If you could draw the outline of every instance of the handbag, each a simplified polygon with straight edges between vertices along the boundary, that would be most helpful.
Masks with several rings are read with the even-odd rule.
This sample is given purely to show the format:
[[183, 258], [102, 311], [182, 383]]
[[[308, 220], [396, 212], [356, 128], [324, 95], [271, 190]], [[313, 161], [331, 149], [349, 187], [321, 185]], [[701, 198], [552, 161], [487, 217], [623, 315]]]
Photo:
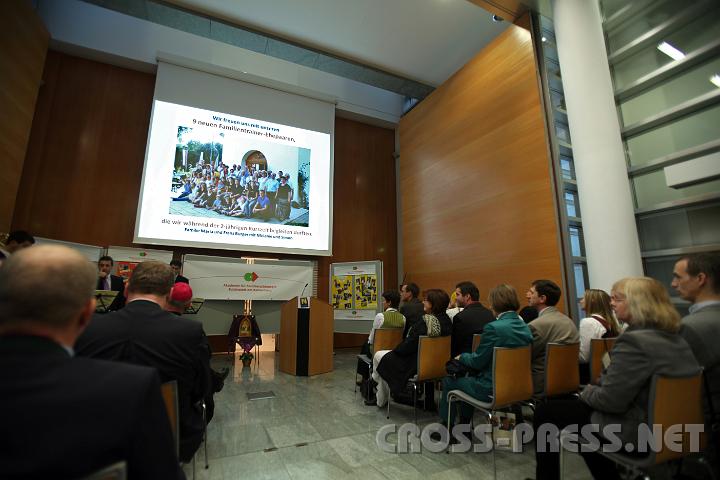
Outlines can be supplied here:
[[446, 371], [448, 375], [454, 378], [461, 378], [470, 375], [475, 375], [477, 372], [456, 359], [451, 359], [446, 362]]

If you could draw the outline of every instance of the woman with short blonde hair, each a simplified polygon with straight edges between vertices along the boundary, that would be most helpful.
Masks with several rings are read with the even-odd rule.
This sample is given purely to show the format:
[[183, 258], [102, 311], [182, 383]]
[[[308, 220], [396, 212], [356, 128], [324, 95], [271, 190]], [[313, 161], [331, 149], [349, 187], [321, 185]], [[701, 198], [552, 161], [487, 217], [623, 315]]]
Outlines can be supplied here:
[[[652, 428], [647, 424], [651, 382], [654, 375], [677, 377], [697, 374], [700, 368], [694, 354], [685, 340], [679, 335], [680, 317], [672, 305], [665, 287], [656, 280], [645, 277], [629, 277], [614, 283], [611, 293], [611, 304], [618, 321], [628, 323], [629, 327], [618, 337], [610, 353], [610, 363], [603, 372], [598, 385], [587, 385], [582, 391], [579, 399], [551, 399], [538, 405], [534, 418], [535, 432], [544, 424], [553, 424], [560, 430], [571, 425], [581, 431], [585, 425], [593, 424], [601, 432], [612, 426], [614, 436], [627, 448], [637, 450], [640, 428]], [[559, 478], [559, 456], [549, 448], [536, 448], [536, 480], [555, 480]], [[594, 452], [581, 452], [594, 478], [613, 480], [620, 478], [613, 461]]]
[[612, 288], [612, 300], [615, 304], [626, 301], [631, 325], [636, 328], [653, 328], [676, 334], [681, 327], [681, 317], [671, 302], [665, 287], [656, 280], [648, 277], [629, 277], [617, 281]]

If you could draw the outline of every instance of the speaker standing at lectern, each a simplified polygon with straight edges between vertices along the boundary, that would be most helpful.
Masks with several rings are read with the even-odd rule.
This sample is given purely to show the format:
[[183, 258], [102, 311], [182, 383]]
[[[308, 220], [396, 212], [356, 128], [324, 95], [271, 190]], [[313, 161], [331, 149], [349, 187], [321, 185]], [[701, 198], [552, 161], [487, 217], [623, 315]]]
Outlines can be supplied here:
[[124, 293], [125, 287], [123, 278], [119, 276], [113, 275], [111, 273], [114, 263], [113, 259], [109, 256], [103, 256], [98, 261], [98, 277], [96, 290], [106, 290], [117, 291], [118, 293], [109, 308], [110, 311], [118, 310], [125, 305], [125, 298]]

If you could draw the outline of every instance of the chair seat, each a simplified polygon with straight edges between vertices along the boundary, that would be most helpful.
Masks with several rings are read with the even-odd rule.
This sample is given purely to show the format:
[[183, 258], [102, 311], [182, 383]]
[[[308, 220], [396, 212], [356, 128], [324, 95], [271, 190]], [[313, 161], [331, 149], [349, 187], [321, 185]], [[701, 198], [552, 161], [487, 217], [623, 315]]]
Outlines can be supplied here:
[[366, 363], [369, 365], [373, 364], [372, 363], [372, 359], [366, 355], [364, 354], [360, 354], [356, 357], [361, 361]]
[[451, 390], [448, 394], [448, 398], [451, 396], [458, 398], [464, 402], [469, 404], [476, 408], [487, 410], [496, 408], [494, 402], [483, 402], [472, 396], [460, 390]]

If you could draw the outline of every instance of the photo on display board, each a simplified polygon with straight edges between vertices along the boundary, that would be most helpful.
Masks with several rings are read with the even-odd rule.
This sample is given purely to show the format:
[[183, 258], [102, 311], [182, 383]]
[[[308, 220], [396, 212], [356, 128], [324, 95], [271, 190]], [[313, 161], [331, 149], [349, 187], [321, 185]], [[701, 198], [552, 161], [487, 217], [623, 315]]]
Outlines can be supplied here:
[[169, 214], [217, 219], [308, 227], [310, 210], [309, 200], [310, 184], [310, 149], [295, 147], [235, 136], [217, 129], [202, 127], [189, 127], [180, 125], [177, 129], [177, 140], [173, 165], [169, 209]]

